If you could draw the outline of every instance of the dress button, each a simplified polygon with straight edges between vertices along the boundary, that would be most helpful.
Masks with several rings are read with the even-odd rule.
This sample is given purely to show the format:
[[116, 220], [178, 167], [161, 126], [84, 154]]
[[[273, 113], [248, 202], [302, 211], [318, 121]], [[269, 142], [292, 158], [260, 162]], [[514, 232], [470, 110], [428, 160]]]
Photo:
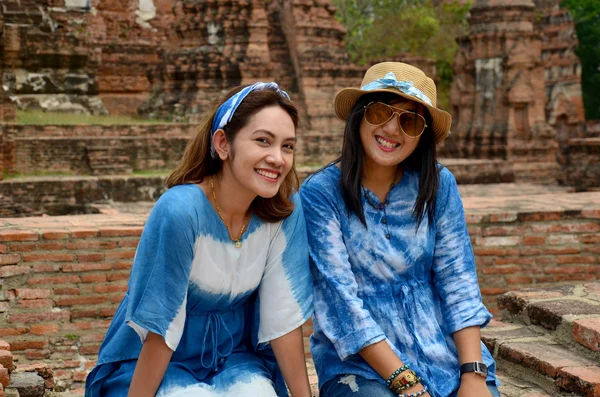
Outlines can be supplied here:
[[387, 219], [386, 218], [382, 218], [382, 222], [383, 224], [387, 224]]
[[218, 360], [218, 364], [220, 367], [224, 365], [226, 360], [223, 356], [222, 358], [221, 358]]
[[385, 238], [386, 236], [386, 240], [387, 238], [389, 241], [390, 237], [390, 234], [386, 234]]
[[379, 205], [379, 209], [384, 209], [385, 205], [384, 203], [380, 203]]

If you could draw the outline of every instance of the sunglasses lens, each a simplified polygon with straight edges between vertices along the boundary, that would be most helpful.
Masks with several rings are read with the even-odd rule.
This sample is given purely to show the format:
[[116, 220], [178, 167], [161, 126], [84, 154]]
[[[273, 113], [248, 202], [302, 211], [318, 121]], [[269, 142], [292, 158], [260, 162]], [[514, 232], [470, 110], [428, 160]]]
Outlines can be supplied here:
[[415, 137], [420, 135], [423, 131], [425, 127], [425, 120], [420, 116], [414, 113], [406, 112], [408, 113], [402, 113], [399, 118], [400, 126], [408, 136]]
[[381, 124], [386, 122], [392, 117], [393, 113], [392, 109], [386, 105], [381, 103], [376, 102], [368, 105], [365, 112], [365, 118], [368, 123], [375, 125]]

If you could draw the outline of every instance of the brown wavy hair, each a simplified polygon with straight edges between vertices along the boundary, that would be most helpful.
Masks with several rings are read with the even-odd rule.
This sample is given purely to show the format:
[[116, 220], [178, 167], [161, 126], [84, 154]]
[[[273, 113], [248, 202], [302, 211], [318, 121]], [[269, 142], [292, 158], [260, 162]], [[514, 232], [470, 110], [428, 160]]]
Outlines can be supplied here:
[[[196, 135], [187, 145], [183, 156], [180, 162], [166, 180], [167, 188], [184, 184], [201, 183], [207, 177], [219, 174], [222, 170], [223, 162], [219, 157], [213, 158], [211, 154], [211, 128], [217, 109], [230, 98], [248, 85], [243, 85], [231, 89], [212, 110], [209, 117], [203, 120]], [[272, 89], [252, 91], [241, 103], [236, 110], [230, 122], [223, 128], [228, 142], [233, 143], [237, 134], [249, 121], [252, 116], [264, 108], [272, 106], [278, 106], [288, 113], [297, 129], [299, 120], [297, 108], [292, 102]], [[251, 211], [264, 221], [275, 222], [282, 220], [291, 214], [294, 208], [291, 196], [300, 187], [294, 161], [277, 194], [271, 198], [256, 197], [250, 205]]]

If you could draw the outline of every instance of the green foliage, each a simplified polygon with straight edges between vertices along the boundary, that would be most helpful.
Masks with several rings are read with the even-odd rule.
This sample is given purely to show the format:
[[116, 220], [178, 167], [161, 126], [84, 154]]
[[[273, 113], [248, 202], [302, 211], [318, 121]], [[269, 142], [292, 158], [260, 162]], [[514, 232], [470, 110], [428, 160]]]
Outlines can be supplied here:
[[435, 5], [429, 0], [333, 0], [337, 10], [337, 18], [347, 27], [346, 48], [353, 60], [362, 65], [373, 61], [401, 55], [411, 55], [435, 59], [437, 72], [440, 79], [440, 107], [448, 108], [449, 91], [452, 80], [451, 64], [458, 48], [455, 38], [466, 33], [468, 28], [466, 17], [470, 4], [462, 5], [455, 1]]
[[561, 0], [561, 7], [567, 8], [571, 13], [575, 21], [576, 32], [579, 41], [579, 45], [576, 51], [582, 66], [582, 85], [584, 105], [587, 119], [600, 119], [600, 72], [600, 1], [596, 0]]

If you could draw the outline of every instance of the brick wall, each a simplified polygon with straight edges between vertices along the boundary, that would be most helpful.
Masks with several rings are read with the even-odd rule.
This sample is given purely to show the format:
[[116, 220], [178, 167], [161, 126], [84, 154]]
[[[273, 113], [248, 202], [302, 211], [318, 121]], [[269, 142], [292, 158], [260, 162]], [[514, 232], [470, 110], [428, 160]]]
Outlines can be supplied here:
[[[181, 157], [188, 140], [197, 130], [197, 125], [191, 124], [139, 125], [71, 125], [58, 126], [23, 125], [5, 124], [3, 130], [4, 170], [10, 173], [32, 174], [42, 172], [73, 172], [83, 174], [101, 174], [140, 169], [172, 169]], [[104, 160], [99, 163], [96, 159], [100, 157]], [[106, 169], [107, 164], [112, 167]]]
[[[93, 365], [104, 334], [125, 291], [131, 263], [146, 215], [121, 215], [116, 216], [99, 215], [31, 218], [4, 218], [0, 234], [0, 338], [10, 343], [18, 363], [47, 362], [53, 367], [58, 387], [80, 388], [86, 373]], [[490, 198], [464, 199], [468, 225], [476, 256], [480, 283], [485, 302], [493, 313], [497, 313], [496, 296], [504, 292], [534, 285], [596, 280], [600, 279], [600, 193], [563, 194], [564, 210], [543, 210], [541, 204], [530, 198], [530, 206], [540, 208], [520, 211], [486, 211], [478, 208]], [[305, 326], [305, 336], [311, 335], [311, 323]], [[560, 202], [559, 198], [551, 198], [552, 203]], [[518, 199], [527, 203], [527, 197]]]
[[522, 213], [508, 212], [485, 214], [467, 214], [467, 220], [477, 264], [480, 286], [486, 305], [494, 315], [498, 313], [496, 296], [511, 290], [515, 290], [534, 285], [581, 281], [600, 280], [600, 206], [597, 200], [596, 205], [590, 209]]

